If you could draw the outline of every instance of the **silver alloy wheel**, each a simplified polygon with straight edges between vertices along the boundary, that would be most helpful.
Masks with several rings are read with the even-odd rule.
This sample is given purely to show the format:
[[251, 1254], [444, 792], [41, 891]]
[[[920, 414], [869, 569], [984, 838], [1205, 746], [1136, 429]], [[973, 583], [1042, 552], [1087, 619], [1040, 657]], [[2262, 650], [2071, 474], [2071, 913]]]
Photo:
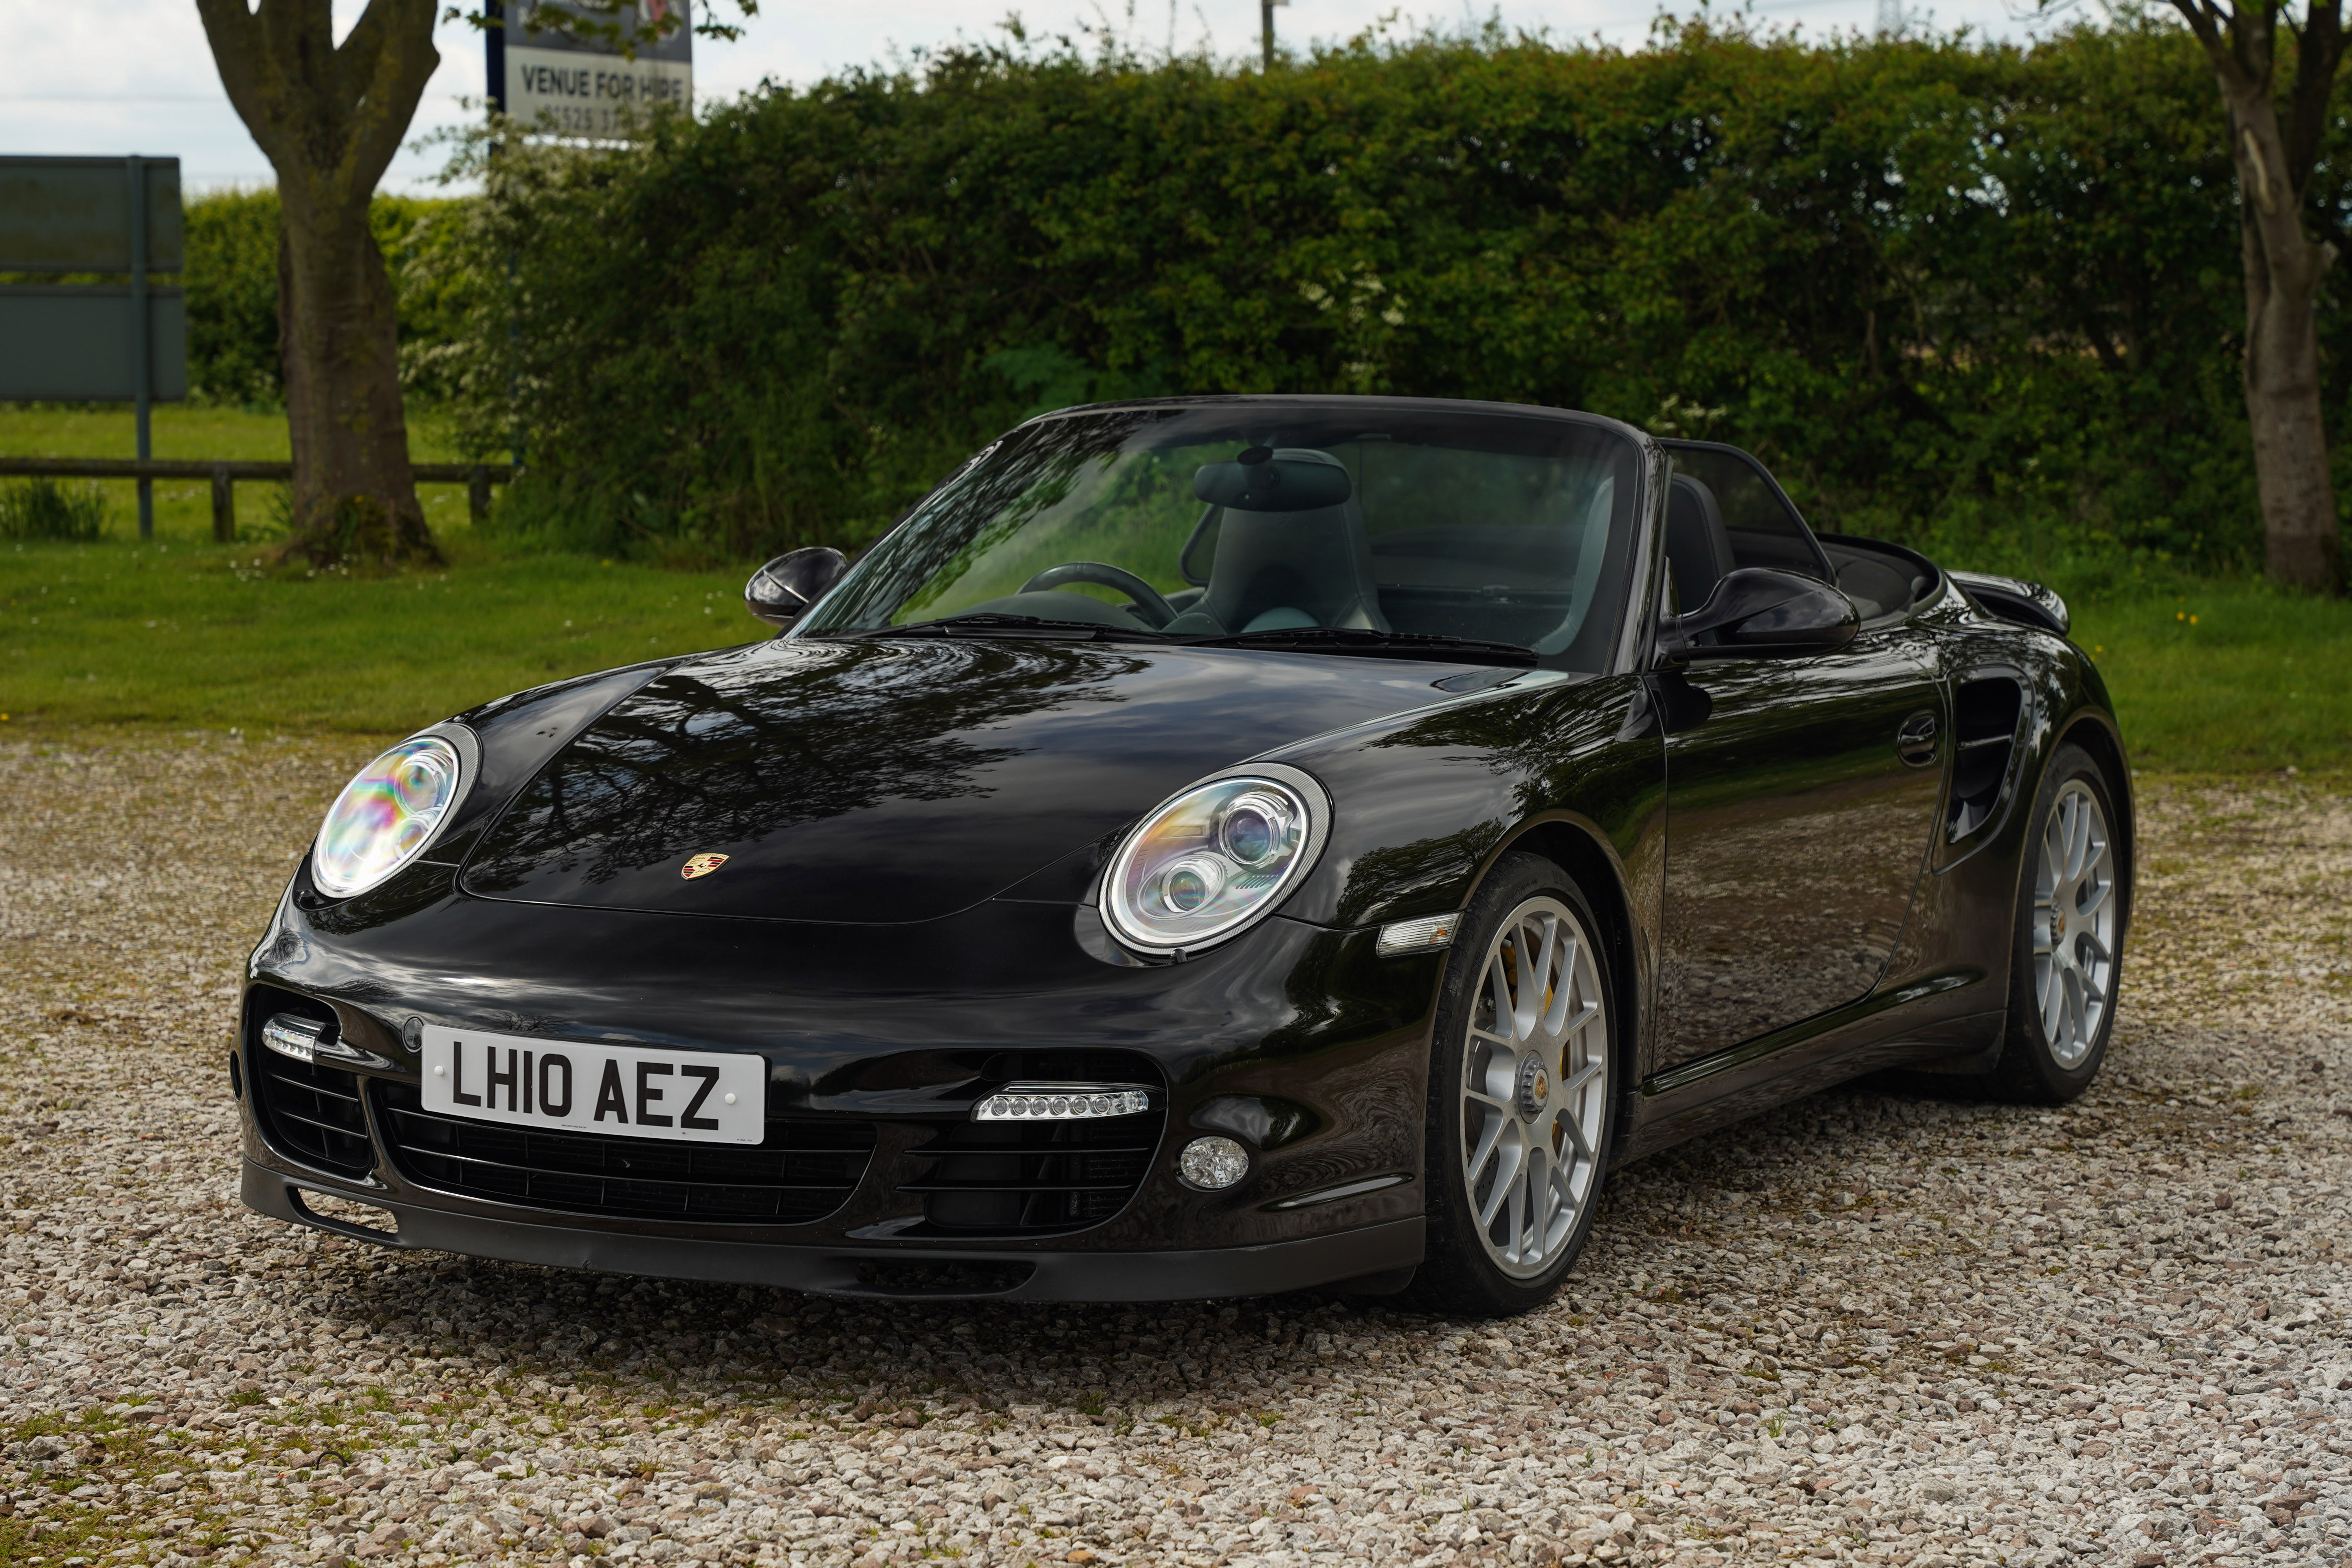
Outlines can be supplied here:
[[2112, 998], [2116, 968], [2116, 888], [2110, 833], [2096, 796], [2076, 779], [2060, 789], [2042, 830], [2038, 855], [2032, 922], [2034, 977], [2043, 1035], [2057, 1066], [2067, 1071], [2080, 1066], [2093, 1050]]
[[1597, 1188], [1610, 1082], [1608, 1010], [1590, 939], [1576, 914], [1556, 898], [1538, 896], [1520, 904], [1503, 923], [1488, 948], [1463, 1052], [1462, 1113], [1463, 1179], [1479, 1239], [1495, 1265], [1515, 1279], [1537, 1277], [1559, 1258]]

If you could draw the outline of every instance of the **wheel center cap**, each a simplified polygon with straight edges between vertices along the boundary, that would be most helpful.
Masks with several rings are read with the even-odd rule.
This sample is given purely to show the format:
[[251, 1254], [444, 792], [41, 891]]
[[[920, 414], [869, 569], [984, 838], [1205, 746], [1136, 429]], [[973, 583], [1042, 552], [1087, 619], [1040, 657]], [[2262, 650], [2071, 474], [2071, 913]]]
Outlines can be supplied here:
[[1516, 1096], [1517, 1107], [1523, 1117], [1531, 1121], [1540, 1114], [1548, 1103], [1550, 1088], [1550, 1076], [1542, 1061], [1531, 1056], [1524, 1060], [1519, 1072]]
[[2067, 915], [2063, 905], [2053, 905], [2052, 928], [2053, 938], [2063, 939], [2067, 929]]

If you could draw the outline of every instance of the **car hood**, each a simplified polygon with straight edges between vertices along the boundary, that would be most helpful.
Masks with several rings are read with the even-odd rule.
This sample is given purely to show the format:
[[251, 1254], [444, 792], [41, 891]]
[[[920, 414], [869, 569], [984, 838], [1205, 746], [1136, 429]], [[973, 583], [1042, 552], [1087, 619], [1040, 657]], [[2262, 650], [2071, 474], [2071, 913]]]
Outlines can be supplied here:
[[934, 919], [1001, 894], [1076, 901], [1101, 841], [1189, 781], [1265, 750], [1342, 727], [1447, 700], [1433, 683], [1465, 674], [1462, 665], [1333, 655], [973, 639], [765, 643], [677, 665], [639, 688], [574, 737], [520, 789], [467, 860], [463, 886], [478, 897], [655, 912], [808, 921], [898, 923]]

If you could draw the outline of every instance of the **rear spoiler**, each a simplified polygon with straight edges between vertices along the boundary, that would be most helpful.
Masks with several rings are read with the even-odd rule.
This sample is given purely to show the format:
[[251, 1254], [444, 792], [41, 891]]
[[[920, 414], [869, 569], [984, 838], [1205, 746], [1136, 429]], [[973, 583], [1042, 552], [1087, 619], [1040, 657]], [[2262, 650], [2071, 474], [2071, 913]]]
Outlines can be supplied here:
[[2070, 631], [2071, 616], [2063, 601], [2055, 591], [2039, 583], [2004, 576], [1954, 570], [1947, 572], [1983, 611], [2000, 618], [2063, 636]]

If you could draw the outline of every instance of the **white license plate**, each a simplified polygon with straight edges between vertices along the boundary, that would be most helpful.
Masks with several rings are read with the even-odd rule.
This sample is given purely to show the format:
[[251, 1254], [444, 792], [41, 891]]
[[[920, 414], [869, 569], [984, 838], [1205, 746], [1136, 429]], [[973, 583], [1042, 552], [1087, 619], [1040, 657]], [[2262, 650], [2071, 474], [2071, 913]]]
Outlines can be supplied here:
[[757, 1145], [764, 1138], [766, 1059], [754, 1055], [584, 1043], [425, 1026], [423, 1034], [423, 1105], [430, 1113], [512, 1124], [652, 1139]]

